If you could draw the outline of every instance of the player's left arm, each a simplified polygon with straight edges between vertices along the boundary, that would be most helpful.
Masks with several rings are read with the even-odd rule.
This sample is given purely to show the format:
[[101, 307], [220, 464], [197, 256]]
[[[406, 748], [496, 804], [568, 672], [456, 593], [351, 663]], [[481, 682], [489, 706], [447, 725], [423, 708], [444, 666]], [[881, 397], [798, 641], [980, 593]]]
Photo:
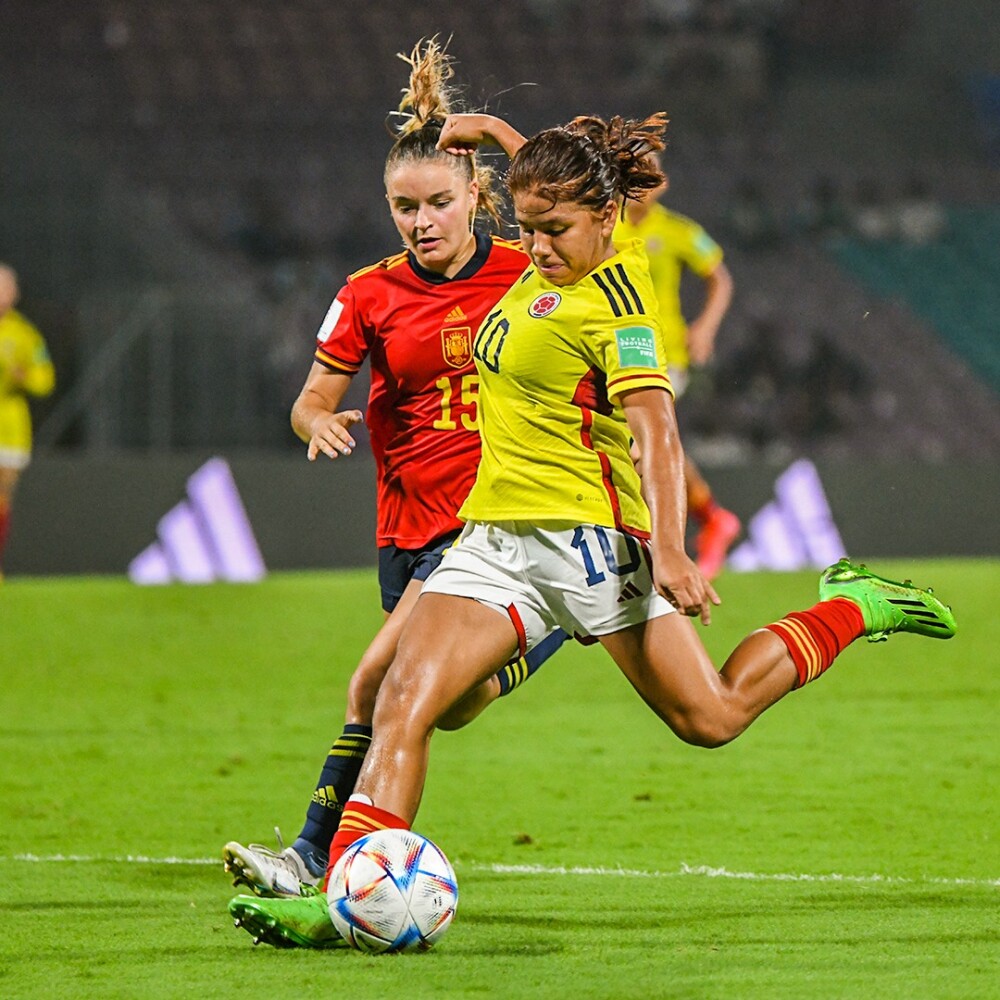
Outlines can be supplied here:
[[713, 355], [716, 337], [721, 323], [731, 304], [733, 293], [733, 280], [730, 272], [723, 262], [719, 261], [715, 268], [707, 274], [702, 276], [705, 292], [705, 297], [701, 311], [689, 324], [687, 338], [688, 352], [692, 365], [705, 365]]
[[621, 402], [628, 425], [642, 459], [642, 495], [650, 511], [652, 528], [650, 547], [653, 565], [653, 580], [657, 590], [683, 614], [700, 618], [706, 626], [711, 620], [711, 605], [720, 603], [717, 594], [685, 551], [686, 497], [684, 477], [684, 457], [671, 394], [662, 388], [637, 388], [621, 394]]

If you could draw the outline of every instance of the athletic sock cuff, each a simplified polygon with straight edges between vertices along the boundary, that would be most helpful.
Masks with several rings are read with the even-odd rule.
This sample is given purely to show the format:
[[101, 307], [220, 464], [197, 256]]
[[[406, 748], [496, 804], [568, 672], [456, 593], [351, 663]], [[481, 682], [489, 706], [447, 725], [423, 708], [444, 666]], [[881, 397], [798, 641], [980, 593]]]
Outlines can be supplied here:
[[343, 728], [343, 736], [358, 736], [372, 738], [373, 730], [371, 725], [355, 724], [345, 724]]
[[797, 687], [815, 679], [825, 672], [844, 648], [864, 632], [864, 622], [860, 610], [853, 602], [842, 598], [820, 602], [808, 610], [792, 612], [778, 622], [764, 626], [783, 641], [794, 663], [798, 676]]

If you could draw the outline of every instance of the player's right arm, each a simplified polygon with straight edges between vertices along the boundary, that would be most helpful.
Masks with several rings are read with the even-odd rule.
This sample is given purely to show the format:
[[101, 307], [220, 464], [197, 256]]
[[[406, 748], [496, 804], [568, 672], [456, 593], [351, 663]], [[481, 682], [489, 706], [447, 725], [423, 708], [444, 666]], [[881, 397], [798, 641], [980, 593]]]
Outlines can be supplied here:
[[320, 363], [314, 362], [303, 387], [292, 408], [291, 419], [293, 430], [308, 445], [307, 458], [313, 462], [320, 452], [335, 460], [339, 454], [350, 455], [356, 444], [348, 429], [363, 419], [362, 412], [356, 409], [337, 412], [351, 382], [350, 375], [333, 371]]
[[733, 281], [730, 273], [725, 264], [720, 261], [715, 268], [703, 277], [705, 292], [705, 298], [701, 313], [688, 325], [687, 344], [691, 363], [695, 365], [704, 365], [711, 359], [718, 330], [731, 302], [733, 293]]
[[356, 444], [348, 429], [363, 419], [362, 413], [356, 409], [337, 412], [354, 376], [361, 367], [368, 351], [364, 309], [360, 308], [350, 278], [331, 303], [317, 334], [316, 358], [290, 413], [293, 431], [308, 445], [307, 458], [313, 462], [321, 453], [332, 459], [351, 454]]

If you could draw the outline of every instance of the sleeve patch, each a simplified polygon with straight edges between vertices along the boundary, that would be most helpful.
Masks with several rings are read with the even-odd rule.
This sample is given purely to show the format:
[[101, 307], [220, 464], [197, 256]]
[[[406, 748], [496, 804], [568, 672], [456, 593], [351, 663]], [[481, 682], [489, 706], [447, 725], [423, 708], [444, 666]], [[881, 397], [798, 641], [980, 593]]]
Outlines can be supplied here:
[[332, 303], [323, 321], [317, 334], [317, 341], [321, 343], [325, 342], [330, 336], [343, 311], [343, 303], [336, 297]]
[[704, 229], [699, 229], [694, 239], [694, 248], [699, 255], [706, 257], [713, 255], [719, 251], [719, 246], [707, 233]]
[[619, 361], [620, 366], [624, 368], [640, 367], [645, 368], [658, 368], [656, 341], [653, 329], [642, 326], [637, 326], [615, 330]]

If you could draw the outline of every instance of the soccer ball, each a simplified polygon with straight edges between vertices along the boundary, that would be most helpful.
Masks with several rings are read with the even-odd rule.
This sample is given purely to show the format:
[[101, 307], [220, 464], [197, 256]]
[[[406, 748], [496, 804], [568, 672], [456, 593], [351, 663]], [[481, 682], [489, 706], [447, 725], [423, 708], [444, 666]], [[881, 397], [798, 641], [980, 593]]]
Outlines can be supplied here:
[[367, 953], [401, 952], [428, 949], [444, 934], [455, 913], [458, 897], [456, 877], [447, 857], [435, 844], [413, 831], [398, 829], [387, 829], [371, 833], [354, 842], [336, 863], [329, 880], [327, 895], [330, 916], [338, 931], [352, 947]]

